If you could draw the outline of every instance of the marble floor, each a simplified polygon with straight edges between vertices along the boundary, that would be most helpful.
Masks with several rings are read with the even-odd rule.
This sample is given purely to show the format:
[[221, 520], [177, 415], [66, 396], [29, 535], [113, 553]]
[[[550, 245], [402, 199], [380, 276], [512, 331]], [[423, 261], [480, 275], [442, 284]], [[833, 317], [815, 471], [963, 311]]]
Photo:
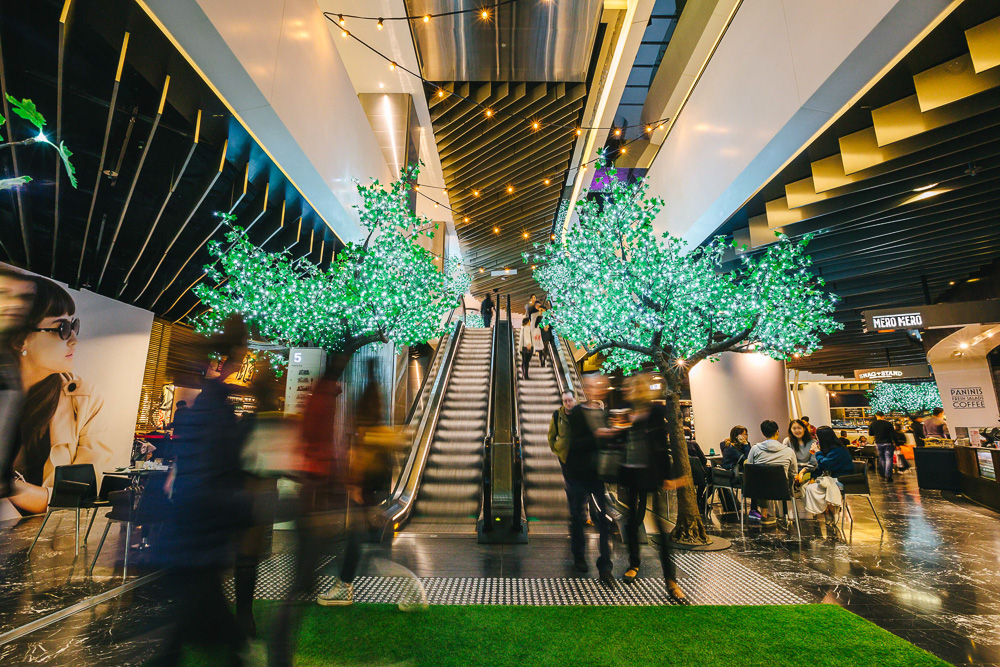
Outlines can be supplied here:
[[[919, 492], [914, 475], [901, 475], [891, 486], [872, 477], [873, 499], [886, 530], [882, 534], [864, 499], [851, 500], [857, 522], [842, 534], [810, 520], [802, 521], [802, 543], [787, 529], [752, 527], [741, 533], [738, 523], [714, 513], [709, 531], [732, 540], [732, 549], [705, 558], [689, 554], [679, 557], [680, 580], [697, 603], [720, 604], [727, 586], [743, 595], [732, 600], [777, 603], [816, 602], [840, 605], [956, 665], [1000, 665], [1000, 515], [936, 492]], [[169, 595], [169, 582], [158, 580], [115, 595], [122, 583], [120, 564], [121, 541], [112, 529], [92, 578], [86, 572], [104, 524], [98, 519], [88, 545], [74, 557], [71, 513], [57, 526], [49, 526], [29, 560], [24, 556], [41, 520], [32, 519], [0, 528], [0, 664], [68, 664], [139, 665], [157, 651], [156, 619]], [[556, 535], [535, 536], [525, 545], [480, 545], [468, 537], [407, 534], [390, 544], [369, 546], [370, 557], [362, 570], [372, 595], [402, 566], [436, 587], [436, 601], [457, 602], [450, 590], [475, 589], [482, 599], [482, 587], [512, 579], [532, 580], [515, 584], [510, 601], [533, 604], [532, 591], [539, 586], [558, 598], [553, 603], [614, 604], [656, 604], [656, 586], [610, 595], [571, 580], [582, 578], [573, 572], [567, 537]], [[23, 636], [11, 637], [16, 629], [76, 603], [86, 608]], [[659, 564], [652, 547], [644, 547], [641, 577], [659, 578]], [[279, 571], [286, 540], [277, 532], [270, 573]], [[623, 545], [615, 544], [615, 574], [623, 573], [627, 560]], [[262, 576], [257, 597], [267, 597], [268, 576]], [[87, 604], [101, 593], [114, 596], [98, 604]], [[130, 569], [129, 583], [148, 574]], [[591, 558], [596, 557], [596, 544], [591, 541]]]

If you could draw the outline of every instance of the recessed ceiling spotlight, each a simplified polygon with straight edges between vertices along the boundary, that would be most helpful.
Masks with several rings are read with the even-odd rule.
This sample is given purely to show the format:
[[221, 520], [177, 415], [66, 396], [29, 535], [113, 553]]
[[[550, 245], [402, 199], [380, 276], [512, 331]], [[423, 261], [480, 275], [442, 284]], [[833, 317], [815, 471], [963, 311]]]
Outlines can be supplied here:
[[929, 190], [935, 187], [940, 184], [937, 182], [931, 184], [913, 189], [913, 192], [920, 192], [924, 191]]

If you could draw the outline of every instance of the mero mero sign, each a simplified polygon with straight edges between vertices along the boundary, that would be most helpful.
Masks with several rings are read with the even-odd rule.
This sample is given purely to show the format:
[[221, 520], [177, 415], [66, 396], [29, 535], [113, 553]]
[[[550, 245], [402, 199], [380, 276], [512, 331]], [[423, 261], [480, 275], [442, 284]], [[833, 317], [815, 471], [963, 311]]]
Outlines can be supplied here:
[[950, 397], [953, 409], [985, 409], [984, 395], [982, 387], [956, 387], [950, 389]]

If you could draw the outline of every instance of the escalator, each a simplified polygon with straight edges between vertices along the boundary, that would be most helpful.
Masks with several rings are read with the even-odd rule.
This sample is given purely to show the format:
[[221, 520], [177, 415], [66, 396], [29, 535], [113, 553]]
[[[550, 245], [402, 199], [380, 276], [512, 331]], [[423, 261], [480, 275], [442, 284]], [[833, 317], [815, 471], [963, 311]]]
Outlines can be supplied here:
[[486, 432], [487, 401], [490, 384], [491, 329], [464, 329], [444, 395], [430, 451], [408, 528], [412, 532], [474, 532], [482, 497], [482, 466], [483, 442]]
[[518, 382], [518, 396], [524, 464], [524, 484], [525, 508], [532, 534], [553, 533], [564, 534], [567, 529], [569, 515], [563, 478], [558, 458], [549, 448], [547, 434], [552, 414], [561, 405], [561, 393], [553, 362], [541, 368], [538, 355], [533, 355], [529, 367], [529, 380], [520, 378]]

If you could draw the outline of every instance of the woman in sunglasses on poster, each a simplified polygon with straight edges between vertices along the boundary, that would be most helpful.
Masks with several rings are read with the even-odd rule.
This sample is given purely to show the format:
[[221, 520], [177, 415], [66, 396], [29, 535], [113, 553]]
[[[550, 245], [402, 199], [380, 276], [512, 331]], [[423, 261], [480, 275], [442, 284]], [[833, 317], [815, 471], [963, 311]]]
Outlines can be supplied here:
[[71, 296], [58, 284], [43, 278], [36, 278], [37, 284], [35, 297], [24, 334], [13, 341], [14, 352], [18, 357], [25, 396], [24, 409], [18, 435], [19, 451], [14, 463], [15, 479], [11, 503], [24, 515], [44, 512], [47, 508], [57, 466], [92, 462], [99, 479], [112, 460], [112, 453], [105, 439], [105, 428], [100, 415], [104, 400], [95, 393], [92, 387], [72, 374], [81, 321], [75, 317], [76, 306]]

